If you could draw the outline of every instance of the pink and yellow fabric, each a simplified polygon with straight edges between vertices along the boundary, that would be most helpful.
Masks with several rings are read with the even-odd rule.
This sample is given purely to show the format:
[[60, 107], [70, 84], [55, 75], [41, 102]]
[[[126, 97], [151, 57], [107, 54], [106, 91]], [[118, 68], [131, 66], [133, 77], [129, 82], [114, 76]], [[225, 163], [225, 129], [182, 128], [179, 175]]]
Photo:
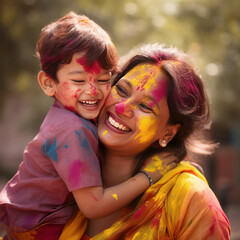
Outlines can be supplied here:
[[[219, 202], [209, 187], [205, 178], [196, 168], [186, 162], [181, 162], [178, 166], [164, 175], [161, 180], [149, 188], [142, 197], [135, 209], [129, 214], [125, 215], [117, 220], [111, 227], [100, 233], [90, 239], [97, 240], [102, 240], [106, 239], [111, 240], [121, 239], [130, 240], [150, 240], [159, 239], [163, 240], [174, 239], [182, 240], [193, 239], [200, 239], [225, 240], [230, 239], [230, 225], [228, 220], [220, 206]], [[86, 221], [79, 211], [76, 216], [70, 220], [63, 230], [60, 240], [75, 240], [86, 239], [84, 232], [86, 228]]]

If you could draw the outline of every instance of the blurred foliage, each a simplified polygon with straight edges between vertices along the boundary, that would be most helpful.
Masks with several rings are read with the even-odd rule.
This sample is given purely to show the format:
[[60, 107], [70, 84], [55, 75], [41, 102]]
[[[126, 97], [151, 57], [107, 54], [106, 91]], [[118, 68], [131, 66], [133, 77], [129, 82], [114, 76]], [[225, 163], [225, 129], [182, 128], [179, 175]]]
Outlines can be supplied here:
[[49, 102], [40, 90], [37, 81], [37, 73], [39, 69], [39, 64], [34, 52], [37, 39], [42, 27], [55, 20], [72, 10], [80, 14], [84, 14], [94, 20], [110, 34], [119, 51], [119, 55], [123, 55], [135, 46], [141, 43], [150, 43], [159, 42], [178, 47], [191, 55], [206, 83], [208, 91], [214, 112], [214, 118], [228, 126], [239, 121], [240, 117], [240, 74], [239, 70], [240, 64], [240, 17], [239, 13], [240, 1], [234, 0], [147, 0], [123, 0], [119, 1], [103, 0], [73, 0], [69, 1], [61, 0], [1, 0], [0, 17], [0, 50], [1, 54], [0, 61], [1, 71], [0, 106], [3, 107], [10, 96], [14, 97], [25, 104], [32, 110], [25, 122], [26, 127], [38, 128], [47, 109]]

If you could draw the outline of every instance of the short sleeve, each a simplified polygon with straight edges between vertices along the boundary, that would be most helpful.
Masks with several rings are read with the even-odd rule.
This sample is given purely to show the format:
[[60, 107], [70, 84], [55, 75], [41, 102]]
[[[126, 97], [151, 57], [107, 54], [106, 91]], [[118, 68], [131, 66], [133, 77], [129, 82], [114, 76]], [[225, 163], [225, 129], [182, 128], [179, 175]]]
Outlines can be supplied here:
[[69, 126], [65, 126], [59, 130], [52, 136], [45, 140], [41, 147], [42, 152], [51, 160], [55, 168], [57, 173], [62, 179], [70, 192], [82, 188], [90, 186], [98, 186], [102, 185], [100, 171], [99, 161], [97, 157], [98, 140], [97, 139], [96, 132], [87, 124], [84, 122], [81, 124], [69, 124]]
[[216, 197], [207, 184], [191, 174], [184, 173], [177, 182], [173, 189], [169, 198], [168, 204], [169, 222], [169, 230], [170, 238], [182, 240], [193, 239], [200, 240], [204, 239], [219, 240], [225, 240], [230, 239], [230, 224]]

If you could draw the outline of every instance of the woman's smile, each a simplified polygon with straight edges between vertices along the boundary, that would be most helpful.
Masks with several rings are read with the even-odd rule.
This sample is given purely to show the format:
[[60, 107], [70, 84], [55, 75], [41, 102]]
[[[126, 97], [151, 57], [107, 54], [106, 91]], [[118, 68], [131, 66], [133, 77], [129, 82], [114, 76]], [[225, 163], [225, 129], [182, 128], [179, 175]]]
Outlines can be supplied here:
[[108, 128], [110, 128], [110, 130], [115, 131], [115, 132], [124, 134], [125, 133], [133, 131], [123, 122], [123, 121], [116, 117], [113, 113], [107, 112], [106, 117], [107, 117], [105, 123]]

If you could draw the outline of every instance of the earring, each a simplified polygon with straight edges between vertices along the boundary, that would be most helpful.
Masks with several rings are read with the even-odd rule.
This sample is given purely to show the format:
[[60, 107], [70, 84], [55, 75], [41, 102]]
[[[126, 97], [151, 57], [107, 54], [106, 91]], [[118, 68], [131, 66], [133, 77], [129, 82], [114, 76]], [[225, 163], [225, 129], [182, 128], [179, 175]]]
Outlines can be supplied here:
[[162, 147], [166, 147], [167, 145], [166, 140], [161, 140], [161, 145]]

